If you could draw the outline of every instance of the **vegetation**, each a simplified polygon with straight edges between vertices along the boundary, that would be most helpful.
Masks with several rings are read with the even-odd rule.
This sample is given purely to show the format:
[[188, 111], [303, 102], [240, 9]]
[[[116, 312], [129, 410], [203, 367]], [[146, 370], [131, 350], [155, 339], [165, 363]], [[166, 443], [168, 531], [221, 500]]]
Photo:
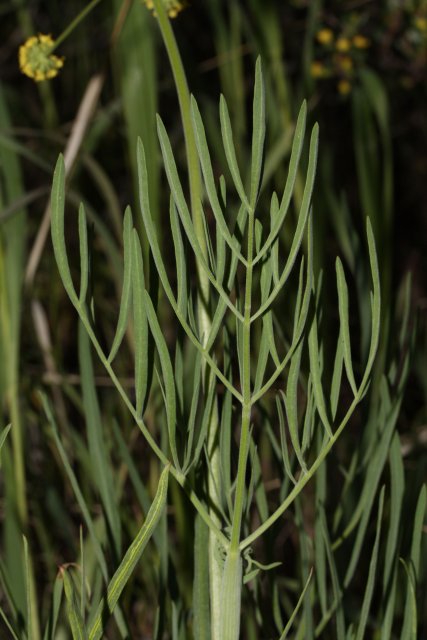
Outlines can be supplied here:
[[5, 427], [0, 431], [0, 626], [1, 636], [24, 640], [125, 638], [188, 639], [414, 639], [426, 636], [426, 442], [425, 227], [422, 194], [426, 124], [422, 118], [427, 56], [427, 6], [421, 3], [288, 2], [208, 2], [95, 0], [62, 5], [13, 2], [1, 9], [4, 55], [0, 60], [0, 344], [3, 366], [0, 384]]

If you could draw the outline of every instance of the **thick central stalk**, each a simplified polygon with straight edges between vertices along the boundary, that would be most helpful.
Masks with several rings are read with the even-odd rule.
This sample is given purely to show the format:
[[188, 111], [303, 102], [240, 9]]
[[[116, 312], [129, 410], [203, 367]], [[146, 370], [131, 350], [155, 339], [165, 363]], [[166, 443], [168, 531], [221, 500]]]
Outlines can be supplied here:
[[247, 261], [244, 304], [244, 316], [242, 332], [241, 378], [242, 388], [242, 414], [238, 464], [230, 546], [225, 561], [222, 584], [222, 600], [221, 615], [222, 619], [221, 634], [221, 640], [237, 640], [240, 636], [240, 621], [242, 578], [242, 559], [239, 547], [243, 512], [245, 502], [246, 488], [245, 480], [250, 441], [251, 395], [251, 356], [250, 352], [253, 261], [254, 229], [254, 207], [248, 213]]
[[235, 551], [239, 548], [242, 517], [245, 497], [245, 481], [250, 439], [250, 421], [252, 404], [251, 397], [251, 355], [250, 351], [251, 335], [252, 282], [253, 270], [254, 223], [255, 217], [253, 208], [248, 215], [247, 262], [244, 304], [244, 317], [242, 333], [242, 396], [243, 396], [240, 440], [237, 476], [232, 527], [230, 550]]

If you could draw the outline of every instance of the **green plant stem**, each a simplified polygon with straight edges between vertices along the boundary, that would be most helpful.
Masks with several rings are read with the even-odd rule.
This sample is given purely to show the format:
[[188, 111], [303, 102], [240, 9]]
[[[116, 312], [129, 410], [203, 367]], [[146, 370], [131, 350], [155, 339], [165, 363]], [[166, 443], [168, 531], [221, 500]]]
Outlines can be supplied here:
[[[204, 230], [203, 212], [201, 207], [202, 197], [202, 187], [199, 162], [194, 132], [192, 124], [190, 96], [184, 68], [174, 34], [169, 20], [161, 0], [153, 0], [163, 40], [167, 51], [173, 74], [178, 97], [185, 140], [187, 163], [189, 179], [191, 210], [195, 233], [204, 257], [207, 258], [208, 254]], [[207, 440], [207, 449], [210, 461], [210, 472], [208, 476], [208, 491], [211, 520], [219, 530], [220, 521], [214, 506], [219, 500], [218, 490], [221, 485], [221, 475], [218, 444], [218, 433], [219, 425], [218, 408], [215, 401], [209, 425]], [[209, 563], [210, 597], [211, 603], [211, 640], [221, 640], [220, 635], [221, 586], [222, 574], [215, 552], [216, 541], [214, 531], [210, 526]], [[197, 313], [200, 333], [203, 345], [207, 342], [211, 328], [211, 320], [209, 316], [208, 306], [210, 285], [207, 275], [196, 259], [199, 287], [199, 292]]]
[[252, 291], [253, 269], [254, 227], [255, 217], [253, 209], [248, 214], [247, 262], [244, 307], [244, 319], [242, 333], [243, 344], [242, 363], [242, 396], [243, 394], [241, 428], [235, 500], [234, 504], [230, 550], [235, 551], [239, 548], [242, 516], [244, 506], [246, 469], [249, 449], [250, 427], [250, 421], [252, 404], [251, 393], [251, 359], [250, 352], [251, 330]]
[[335, 444], [354, 412], [356, 407], [362, 399], [366, 390], [366, 386], [368, 383], [368, 379], [372, 369], [374, 358], [368, 365], [357, 395], [354, 399], [341, 423], [327, 443], [322, 448], [321, 452], [312, 465], [306, 473], [302, 473], [296, 484], [287, 497], [270, 517], [251, 534], [241, 542], [239, 547], [242, 552], [248, 547], [259, 537], [269, 529], [274, 523], [287, 509], [314, 475]]
[[100, 359], [120, 395], [148, 443], [163, 465], [170, 465], [170, 472], [178, 483], [183, 487], [192, 503], [195, 507], [206, 524], [220, 542], [227, 548], [229, 543], [226, 537], [221, 531], [212, 519], [206, 509], [197, 496], [182, 473], [174, 467], [155, 441], [144, 422], [138, 415], [133, 405], [116, 375], [110, 363], [101, 348], [92, 327], [89, 318], [81, 307], [76, 309]]
[[242, 559], [239, 547], [242, 519], [246, 492], [245, 481], [250, 439], [250, 426], [252, 402], [251, 395], [251, 356], [250, 352], [253, 267], [254, 235], [254, 226], [255, 218], [253, 205], [248, 213], [247, 261], [244, 303], [244, 318], [242, 332], [242, 413], [238, 463], [230, 545], [225, 563], [223, 580], [222, 584], [223, 598], [221, 612], [222, 622], [221, 633], [224, 640], [238, 640], [240, 632], [241, 593], [242, 587]]
[[101, 0], [92, 0], [72, 21], [67, 27], [60, 35], [57, 39], [56, 37], [54, 44], [49, 52], [51, 53], [70, 35], [79, 24], [95, 7], [95, 6], [101, 2]]

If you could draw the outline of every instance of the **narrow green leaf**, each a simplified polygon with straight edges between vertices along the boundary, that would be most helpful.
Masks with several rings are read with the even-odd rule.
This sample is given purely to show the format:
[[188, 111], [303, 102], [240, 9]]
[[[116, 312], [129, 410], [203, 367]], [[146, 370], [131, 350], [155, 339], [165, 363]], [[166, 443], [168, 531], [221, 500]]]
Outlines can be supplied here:
[[236, 155], [230, 118], [226, 101], [222, 94], [220, 97], [220, 117], [221, 131], [223, 143], [227, 161], [234, 184], [242, 204], [244, 204], [247, 211], [251, 211], [251, 206], [247, 198], [241, 178]]
[[[196, 336], [195, 332], [180, 311], [170, 285], [160, 249], [153, 221], [151, 216], [148, 195], [148, 179], [144, 148], [141, 140], [139, 138], [137, 148], [137, 155], [139, 186], [140, 207], [144, 225], [157, 271], [168, 300], [172, 307], [177, 318], [193, 345], [200, 351], [212, 370], [218, 378], [229, 390], [235, 398], [241, 401], [242, 396], [226, 378], [219, 369], [215, 362], [208, 352], [210, 347], [204, 348], [200, 341]], [[219, 328], [225, 309], [218, 311], [216, 317], [217, 327]], [[235, 270], [237, 265], [235, 264], [230, 268]], [[213, 335], [211, 346], [215, 338]]]
[[[309, 163], [307, 171], [307, 177], [300, 210], [297, 225], [287, 259], [279, 280], [273, 289], [268, 298], [251, 317], [251, 322], [253, 322], [267, 310], [283, 287], [293, 267], [300, 247], [310, 214], [311, 199], [314, 186], [317, 162], [319, 128], [317, 124], [313, 127], [310, 143], [309, 158]], [[259, 253], [256, 258], [258, 261]]]
[[371, 311], [372, 315], [371, 332], [371, 340], [369, 353], [364, 375], [359, 388], [359, 395], [363, 392], [367, 385], [377, 351], [378, 348], [381, 322], [381, 303], [380, 280], [377, 256], [374, 237], [369, 216], [366, 220], [368, 245], [371, 273], [373, 285], [373, 292], [371, 296]]
[[259, 56], [256, 61], [253, 106], [252, 154], [251, 169], [250, 202], [254, 209], [257, 199], [261, 181], [261, 174], [263, 162], [263, 155], [266, 125], [265, 120], [265, 89], [264, 85], [261, 61]]
[[52, 434], [64, 468], [72, 488], [90, 535], [96, 557], [100, 566], [104, 579], [107, 580], [107, 567], [97, 532], [86, 503], [72, 468], [66, 452], [59, 437], [56, 423], [50, 406], [47, 398], [44, 394], [40, 394], [42, 399], [43, 407], [48, 420], [52, 429]]
[[[225, 301], [221, 298], [218, 302], [211, 324], [210, 333], [205, 347], [208, 352], [212, 346], [217, 336], [219, 330], [222, 326], [222, 322], [227, 308]], [[231, 291], [235, 277], [238, 264], [237, 258], [232, 256], [227, 283], [227, 289]]]
[[[149, 510], [151, 502], [147, 488], [141, 478], [140, 472], [135, 461], [130, 452], [128, 443], [124, 438], [121, 429], [114, 420], [112, 426], [118, 447], [118, 452], [128, 472], [130, 480], [135, 491], [136, 497], [141, 507], [143, 514], [146, 514]], [[160, 549], [161, 543], [157, 528], [153, 534], [153, 541], [158, 549]]]
[[231, 300], [229, 296], [217, 280], [209, 267], [197, 237], [191, 217], [185, 199], [181, 183], [179, 177], [169, 138], [163, 123], [158, 116], [158, 133], [166, 172], [169, 184], [186, 234], [198, 262], [211, 283], [232, 312], [243, 323], [243, 317]]
[[319, 351], [318, 340], [316, 315], [314, 313], [308, 339], [309, 349], [310, 372], [312, 376], [313, 390], [317, 409], [321, 420], [326, 432], [331, 439], [333, 436], [331, 426], [327, 414], [326, 406], [321, 379], [321, 355]]
[[151, 213], [150, 206], [149, 195], [148, 177], [145, 153], [142, 140], [138, 137], [137, 148], [138, 187], [140, 207], [145, 233], [146, 233], [158, 275], [168, 299], [172, 306], [176, 308], [176, 302], [170, 284], [160, 248], [155, 227]]
[[296, 480], [291, 470], [291, 466], [289, 456], [288, 447], [286, 439], [285, 421], [281, 402], [279, 396], [276, 396], [276, 404], [279, 420], [279, 427], [281, 448], [281, 452], [282, 460], [286, 474], [294, 485], [296, 484]]
[[208, 552], [209, 544], [209, 529], [198, 514], [196, 517], [195, 524], [194, 547], [194, 570], [193, 593], [193, 612], [194, 620], [193, 624], [194, 638], [202, 640], [210, 640], [211, 636], [210, 621], [209, 573], [209, 556]]
[[263, 317], [263, 322], [260, 341], [259, 339], [257, 358], [255, 378], [254, 385], [254, 393], [256, 393], [262, 386], [267, 364], [269, 358], [270, 350], [269, 339], [267, 325]]
[[225, 178], [223, 174], [222, 173], [219, 177], [219, 183], [221, 196], [224, 206], [228, 205], [227, 204], [227, 190], [226, 192], [227, 187]]
[[396, 564], [396, 558], [398, 554], [398, 539], [401, 521], [401, 511], [405, 486], [404, 471], [401, 450], [401, 443], [398, 433], [394, 433], [391, 443], [389, 454], [391, 493], [390, 502], [390, 514], [387, 537], [386, 549], [384, 559], [383, 587], [384, 593], [388, 590], [393, 569]]
[[148, 328], [145, 298], [145, 285], [144, 270], [141, 246], [137, 232], [134, 228], [132, 232], [132, 289], [135, 342], [135, 379], [136, 411], [138, 416], [142, 417], [148, 393]]
[[288, 621], [285, 628], [280, 636], [280, 640], [285, 640], [287, 637], [292, 627], [293, 623], [304, 600], [307, 591], [311, 581], [313, 573], [313, 567], [309, 574], [302, 592], [294, 609], [291, 616]]
[[349, 315], [348, 290], [343, 267], [341, 260], [337, 257], [336, 262], [337, 288], [339, 305], [340, 327], [340, 334], [343, 344], [343, 350], [344, 362], [347, 375], [351, 388], [355, 397], [357, 396], [358, 391], [354, 376], [352, 360], [349, 323]]
[[342, 593], [339, 579], [331, 543], [329, 536], [324, 508], [319, 506], [319, 516], [328, 562], [334, 597], [334, 601], [327, 614], [323, 616], [322, 620], [317, 627], [315, 631], [316, 637], [320, 637], [323, 629], [329, 621], [335, 612], [336, 630], [336, 634], [337, 640], [345, 640], [345, 623], [342, 602]]
[[[315, 496], [316, 504], [314, 530], [314, 547], [315, 569], [315, 576], [317, 587], [317, 594], [319, 601], [322, 615], [325, 615], [327, 608], [327, 598], [328, 594], [327, 581], [326, 556], [325, 542], [323, 536], [321, 517], [320, 513], [326, 504], [327, 496], [327, 460], [319, 468], [316, 474], [315, 481]], [[316, 440], [316, 451], [321, 450], [322, 444], [322, 433], [317, 429]]]
[[87, 637], [84, 625], [77, 602], [74, 585], [68, 569], [62, 566], [61, 571], [64, 584], [64, 588], [67, 604], [67, 613], [68, 619], [71, 629], [73, 640], [87, 640]]
[[216, 233], [216, 271], [215, 273], [217, 281], [223, 286], [224, 277], [226, 269], [227, 253], [226, 243], [221, 233]]
[[294, 189], [296, 179], [305, 136], [307, 104], [303, 100], [298, 117], [294, 135], [287, 179], [280, 207], [274, 207], [274, 221], [272, 217], [272, 226], [269, 234], [263, 246], [254, 259], [254, 264], [260, 261], [268, 250], [276, 238], [283, 224], [288, 211]]
[[400, 635], [401, 640], [417, 640], [417, 606], [413, 572], [408, 566], [402, 558], [399, 559], [403, 566], [407, 577], [407, 589], [403, 627]]
[[[252, 459], [252, 463], [254, 470], [255, 500], [256, 505], [260, 518], [262, 521], [268, 518], [269, 512], [268, 501], [264, 482], [263, 481], [260, 457], [257, 448], [253, 445], [254, 452]], [[260, 569], [265, 570], [278, 566], [282, 563], [275, 563], [267, 565], [262, 565], [253, 560], [253, 563], [257, 565]]]
[[27, 637], [32, 639], [33, 631], [33, 615], [32, 611], [33, 599], [31, 592], [31, 578], [30, 559], [29, 555], [28, 542], [26, 537], [22, 535], [23, 541], [24, 555], [25, 577], [26, 601], [26, 619]]
[[144, 299], [146, 313], [151, 332], [153, 336], [159, 356], [162, 370], [165, 393], [165, 405], [167, 420], [169, 441], [169, 445], [174, 465], [177, 469], [181, 470], [181, 466], [178, 457], [176, 445], [176, 396], [173, 369], [167, 345], [158, 320], [150, 297], [147, 291], [145, 291]]
[[395, 560], [394, 567], [390, 585], [387, 591], [387, 598], [384, 615], [381, 621], [381, 635], [380, 640], [390, 640], [392, 633], [393, 622], [396, 611], [397, 576], [398, 577], [396, 557]]
[[185, 252], [178, 215], [172, 197], [170, 199], [170, 216], [172, 236], [174, 247], [176, 265], [177, 287], [177, 304], [180, 311], [185, 318], [186, 316], [188, 301], [187, 269], [185, 257]]
[[[263, 263], [261, 269], [260, 282], [261, 304], [267, 299], [269, 294], [271, 290], [272, 275], [272, 260], [267, 258]], [[262, 232], [260, 223], [256, 219], [255, 224], [255, 235], [258, 242], [255, 244], [258, 244], [261, 239], [261, 234]]]
[[51, 230], [54, 253], [60, 275], [68, 295], [70, 299], [75, 306], [79, 306], [79, 300], [72, 281], [67, 255], [64, 230], [65, 187], [65, 168], [64, 159], [61, 153], [58, 159], [54, 173], [51, 198]]
[[[380, 389], [380, 395], [383, 406], [382, 422], [386, 423], [382, 427], [380, 439], [368, 464], [363, 487], [358, 503], [354, 509], [350, 521], [342, 535], [340, 540], [346, 539], [360, 520], [356, 538], [353, 544], [350, 559], [344, 580], [344, 587], [348, 586], [353, 576], [359, 559], [377, 488], [386, 462], [391, 440], [399, 412], [401, 399], [395, 397], [392, 404], [386, 381], [384, 377]], [[334, 546], [339, 545], [335, 541]]]
[[293, 337], [297, 333], [301, 311], [301, 307], [303, 299], [304, 287], [304, 256], [302, 256], [300, 267], [298, 286], [297, 295], [294, 308], [293, 333]]
[[207, 144], [205, 131], [203, 123], [197, 103], [192, 95], [191, 102], [192, 116], [197, 148], [202, 169], [203, 176], [208, 197], [217, 225], [218, 230], [233, 253], [243, 264], [248, 264], [241, 252], [240, 245], [236, 237], [231, 234], [224, 217], [217, 193], [209, 150]]
[[169, 466], [166, 466], [161, 474], [155, 498], [147, 515], [146, 520], [128, 549], [123, 559], [111, 580], [108, 586], [106, 599], [101, 600], [97, 612], [88, 632], [88, 636], [89, 640], [100, 640], [104, 632], [103, 625], [107, 611], [110, 615], [115, 608], [119, 598], [138, 562], [145, 548], [149, 541], [166, 505], [169, 474]]
[[382, 516], [384, 499], [385, 487], [383, 486], [380, 493], [378, 515], [377, 519], [376, 534], [369, 567], [368, 579], [365, 591], [359, 623], [356, 636], [356, 640], [362, 640], [365, 636], [365, 631], [372, 599], [375, 584], [378, 555], [382, 520]]
[[287, 383], [286, 396], [282, 391], [281, 393], [285, 406], [290, 436], [294, 451], [303, 472], [307, 473], [307, 467], [302, 454], [298, 429], [298, 381], [300, 370], [303, 343], [301, 342], [297, 348], [291, 360]]
[[337, 343], [336, 353], [335, 355], [334, 366], [331, 384], [330, 401], [332, 419], [335, 420], [337, 412], [341, 386], [344, 357], [344, 352], [343, 341], [340, 333], [339, 332]]
[[188, 419], [187, 432], [187, 440], [185, 448], [185, 453], [183, 465], [183, 472], [185, 473], [189, 466], [192, 454], [194, 434], [195, 434], [197, 409], [199, 404], [200, 398], [201, 375], [202, 367], [201, 355], [197, 352], [194, 367], [194, 371], [192, 388], [193, 390], [190, 411]]
[[79, 209], [78, 221], [80, 253], [80, 282], [79, 301], [82, 305], [85, 303], [88, 289], [89, 275], [89, 253], [88, 242], [87, 223], [85, 210], [83, 205], [81, 202]]
[[56, 632], [57, 625], [62, 602], [63, 592], [63, 581], [60, 574], [58, 573], [55, 580], [51, 602], [51, 608], [48, 621], [45, 630], [44, 636], [44, 640], [53, 640], [57, 637]]
[[[215, 273], [215, 278], [219, 285], [221, 286], [219, 281], [216, 275], [216, 257], [214, 252], [212, 239], [206, 215], [202, 215], [202, 220], [205, 242], [206, 247], [208, 256], [208, 264], [209, 268], [214, 275]], [[202, 202], [200, 200], [200, 208], [202, 211], [203, 207]]]
[[80, 590], [80, 612], [83, 620], [84, 619], [86, 608], [86, 568], [84, 548], [84, 544], [83, 529], [80, 525], [80, 565], [81, 569]]
[[307, 391], [306, 408], [304, 418], [302, 441], [301, 447], [303, 452], [307, 451], [311, 445], [315, 430], [315, 425], [317, 424], [316, 409], [316, 402], [313, 391], [312, 377], [310, 373], [307, 384]]
[[416, 640], [417, 634], [417, 613], [415, 593], [415, 589], [419, 578], [421, 551], [421, 545], [423, 536], [424, 520], [426, 511], [427, 497], [427, 486], [424, 484], [420, 492], [417, 503], [413, 527], [413, 532], [408, 571], [408, 584], [405, 604], [404, 619], [401, 634], [402, 640]]
[[277, 378], [278, 378], [289, 362], [303, 335], [308, 315], [312, 293], [313, 281], [313, 249], [312, 222], [310, 216], [308, 224], [308, 249], [307, 276], [304, 294], [302, 298], [301, 310], [296, 327], [293, 333], [292, 342], [285, 356], [280, 363], [276, 367], [274, 372], [260, 390], [254, 391], [252, 401], [254, 403], [262, 397], [271, 387]]
[[232, 395], [227, 391], [224, 396], [221, 412], [220, 435], [220, 449], [221, 471], [221, 490], [220, 494], [224, 496], [228, 506], [230, 516], [232, 512], [231, 491], [231, 438], [233, 422], [232, 411]]
[[204, 408], [201, 424], [196, 443], [193, 456], [190, 465], [192, 466], [198, 463], [203, 446], [207, 443], [207, 435], [210, 422], [211, 422], [215, 399], [216, 383], [215, 375], [210, 375], [208, 392]]
[[[9, 432], [11, 428], [11, 424], [8, 424], [3, 430], [0, 435], [0, 454]], [[0, 457], [0, 469], [1, 467], [1, 455]]]
[[95, 386], [90, 340], [81, 322], [80, 321], [78, 335], [79, 360], [82, 382], [83, 405], [86, 421], [87, 434], [90, 454], [94, 469], [93, 480], [99, 491], [114, 543], [115, 554], [120, 554], [121, 540], [121, 530], [120, 517], [116, 500], [115, 488], [110, 459], [105, 440], [105, 433]]
[[124, 264], [123, 281], [118, 321], [114, 338], [108, 358], [108, 362], [112, 363], [119, 349], [126, 331], [130, 307], [131, 305], [132, 283], [132, 216], [130, 208], [127, 207], [124, 215], [123, 230]]
[[4, 611], [2, 607], [0, 605], [0, 616], [2, 619], [5, 625], [10, 633], [13, 640], [21, 640], [13, 628]]

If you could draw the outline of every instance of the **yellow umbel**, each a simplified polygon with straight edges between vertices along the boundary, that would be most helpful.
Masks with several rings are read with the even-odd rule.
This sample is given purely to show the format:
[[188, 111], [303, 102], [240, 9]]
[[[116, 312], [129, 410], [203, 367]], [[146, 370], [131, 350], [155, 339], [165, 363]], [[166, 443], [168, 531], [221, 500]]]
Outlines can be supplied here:
[[63, 65], [64, 59], [51, 53], [54, 45], [54, 41], [50, 35], [39, 34], [39, 35], [30, 37], [19, 49], [19, 64], [21, 72], [38, 82], [53, 78], [58, 74], [59, 70]]
[[[162, 0], [164, 6], [167, 13], [170, 18], [174, 18], [187, 6], [187, 2], [184, 0]], [[144, 0], [145, 3], [148, 9], [152, 10], [155, 16], [154, 5], [153, 0]]]

